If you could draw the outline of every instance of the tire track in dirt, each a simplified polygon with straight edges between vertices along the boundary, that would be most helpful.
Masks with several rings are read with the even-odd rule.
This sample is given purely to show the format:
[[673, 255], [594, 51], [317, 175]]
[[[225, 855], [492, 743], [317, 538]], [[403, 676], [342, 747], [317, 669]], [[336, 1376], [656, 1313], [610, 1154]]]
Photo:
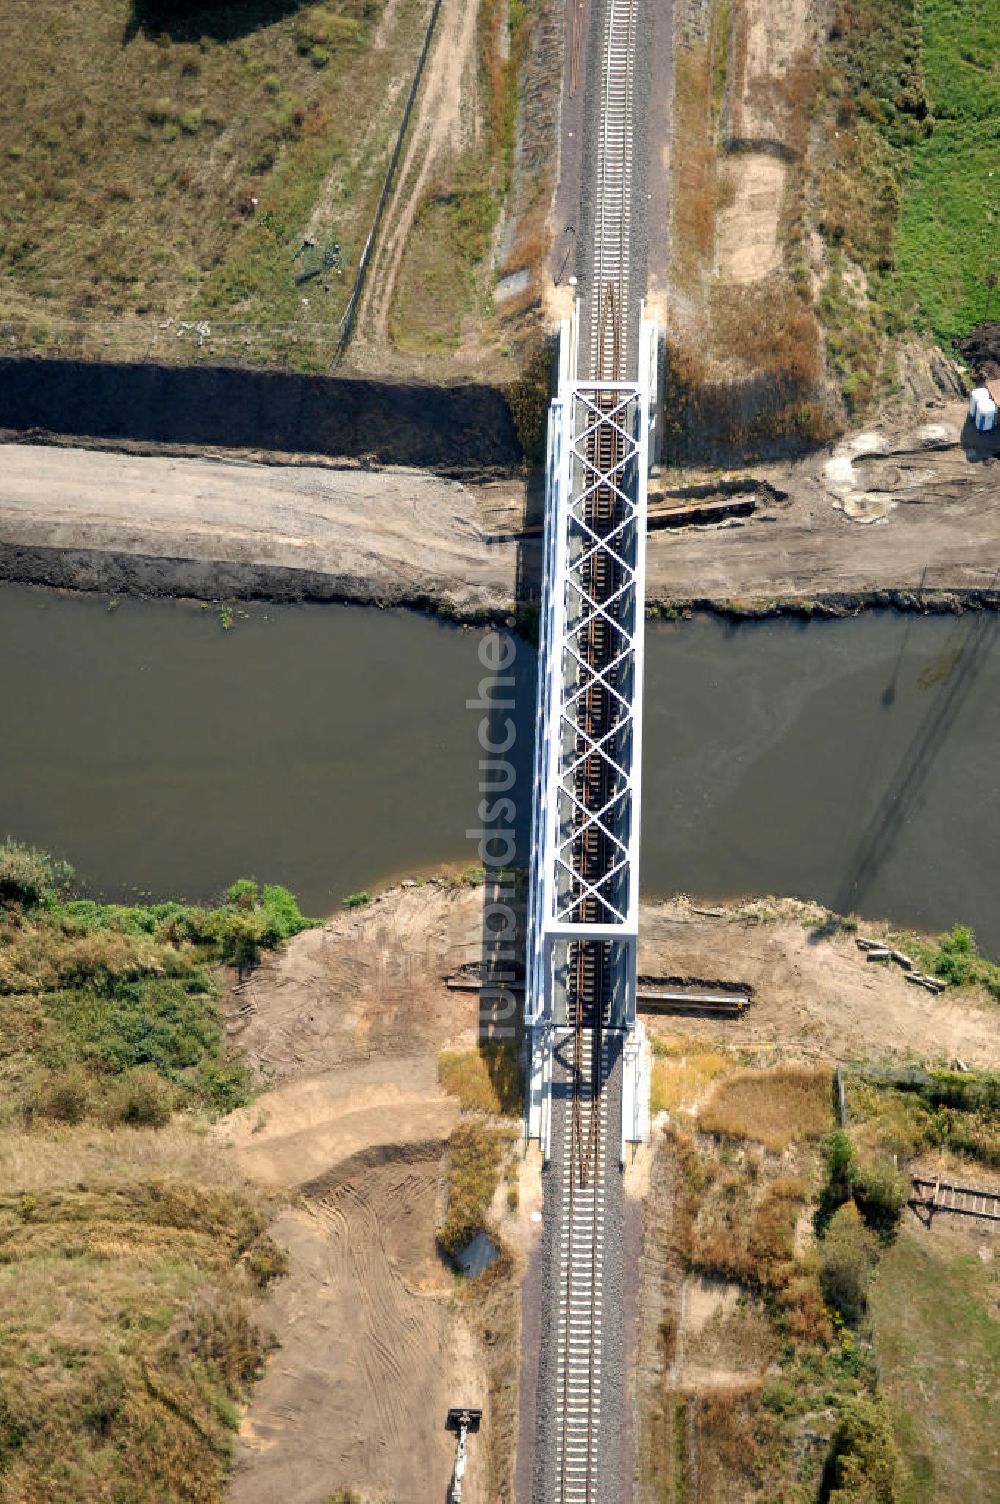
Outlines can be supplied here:
[[[321, 1504], [335, 1488], [348, 1486], [404, 1504], [420, 1504], [445, 1494], [453, 1447], [442, 1427], [455, 1377], [455, 1353], [469, 1346], [451, 1300], [451, 1280], [437, 1256], [434, 1237], [443, 1144], [436, 1141], [376, 1146], [351, 1156], [302, 1188], [300, 1202], [276, 1227], [275, 1236], [290, 1247], [292, 1274], [275, 1290], [275, 1328], [281, 1333], [281, 1351], [269, 1365], [244, 1421], [228, 1504], [269, 1504], [277, 1497], [295, 1498], [297, 1504]], [[459, 1380], [477, 1386], [475, 1354], [470, 1350], [471, 1370]], [[481, 1504], [478, 1478], [470, 1477], [472, 1504]]]
[[443, 0], [417, 113], [389, 201], [384, 222], [388, 226], [375, 253], [359, 309], [355, 347], [366, 344], [377, 350], [389, 346], [389, 318], [402, 260], [431, 172], [446, 150], [459, 150], [462, 138], [462, 89], [474, 88], [475, 35], [479, 9], [477, 0]]

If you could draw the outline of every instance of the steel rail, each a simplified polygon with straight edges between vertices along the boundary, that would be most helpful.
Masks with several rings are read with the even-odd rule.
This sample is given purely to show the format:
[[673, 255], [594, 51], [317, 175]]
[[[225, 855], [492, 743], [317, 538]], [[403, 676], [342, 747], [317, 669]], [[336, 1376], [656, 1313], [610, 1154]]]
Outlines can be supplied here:
[[[615, 869], [615, 855], [604, 827], [593, 819], [612, 805], [620, 775], [608, 758], [593, 750], [613, 737], [621, 718], [615, 626], [621, 610], [621, 563], [610, 543], [622, 523], [619, 490], [611, 480], [624, 458], [623, 435], [612, 418], [616, 394], [600, 391], [600, 383], [622, 380], [628, 304], [629, 191], [631, 171], [632, 61], [637, 0], [609, 0], [601, 105], [599, 193], [591, 295], [590, 378], [595, 381], [597, 411], [609, 417], [595, 422], [586, 442], [587, 468], [601, 479], [588, 493], [582, 520], [593, 542], [580, 570], [587, 598], [594, 603], [578, 659], [581, 685], [573, 716], [577, 726], [572, 847], [575, 911], [585, 923], [603, 922], [615, 916], [600, 887]], [[595, 1504], [600, 1410], [601, 1314], [605, 1145], [601, 1118], [608, 1108], [604, 1091], [606, 1035], [611, 1003], [611, 947], [606, 941], [588, 940], [571, 944], [566, 1019], [572, 1030], [572, 1103], [564, 1165], [562, 1310], [557, 1337], [561, 1407], [558, 1470], [558, 1504]], [[582, 38], [583, 0], [572, 0], [570, 93], [575, 92]]]

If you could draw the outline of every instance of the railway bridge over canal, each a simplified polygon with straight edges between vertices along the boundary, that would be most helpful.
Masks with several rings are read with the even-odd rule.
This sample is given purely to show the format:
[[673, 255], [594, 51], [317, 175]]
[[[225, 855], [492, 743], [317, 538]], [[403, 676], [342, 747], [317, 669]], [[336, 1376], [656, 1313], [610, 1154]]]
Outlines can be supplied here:
[[[632, 169], [639, 0], [602, 0], [590, 24], [602, 28], [600, 69], [589, 76], [593, 170], [589, 191], [592, 231], [579, 247], [577, 308], [560, 332], [558, 385], [549, 420], [525, 1023], [530, 1053], [527, 1132], [540, 1142], [546, 1166], [541, 1343], [533, 1490], [535, 1504], [609, 1504], [622, 1499], [625, 1479], [622, 1227], [622, 1168], [627, 1142], [648, 1134], [646, 1052], [636, 1011], [639, 842], [647, 473], [656, 439], [658, 337], [636, 292], [640, 274], [631, 252], [636, 221]], [[569, 89], [579, 68], [585, 6], [578, 0], [571, 9]]]

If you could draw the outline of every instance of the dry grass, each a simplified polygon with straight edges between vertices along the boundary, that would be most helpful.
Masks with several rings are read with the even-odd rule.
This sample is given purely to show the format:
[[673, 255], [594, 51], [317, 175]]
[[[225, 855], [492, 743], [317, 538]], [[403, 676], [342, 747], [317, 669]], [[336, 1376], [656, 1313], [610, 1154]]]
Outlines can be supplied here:
[[711, 268], [714, 252], [716, 188], [715, 123], [710, 55], [707, 46], [680, 49], [676, 62], [674, 105], [674, 127], [672, 221], [672, 278], [680, 287], [696, 287]]
[[90, 1127], [1, 1136], [0, 1159], [0, 1301], [6, 1318], [0, 1331], [0, 1461], [4, 1499], [13, 1504], [39, 1504], [52, 1498], [86, 1504], [127, 1498], [131, 1504], [160, 1504], [164, 1498], [212, 1503], [221, 1499], [239, 1401], [262, 1364], [266, 1346], [255, 1324], [253, 1292], [284, 1267], [282, 1257], [264, 1231], [270, 1207], [235, 1185], [218, 1153], [183, 1130], [103, 1132]]
[[522, 1110], [523, 1101], [519, 1050], [515, 1043], [494, 1041], [469, 1050], [441, 1052], [438, 1064], [438, 1077], [444, 1089], [459, 1099], [463, 1110], [484, 1112], [493, 1115], [518, 1115]]
[[729, 1138], [754, 1140], [775, 1152], [782, 1152], [794, 1141], [819, 1137], [832, 1126], [832, 1076], [830, 1070], [789, 1067], [778, 1067], [766, 1072], [746, 1071], [738, 1073], [719, 1083], [700, 1114], [700, 1124], [706, 1131]]
[[[415, 56], [425, 12], [412, 0], [404, 0], [391, 30], [392, 82], [367, 59], [381, 0], [329, 0], [297, 10], [263, 0], [232, 8], [136, 25], [134, 14], [153, 10], [138, 0], [80, 0], [70, 8], [53, 0], [11, 0], [4, 8], [7, 79], [0, 105], [0, 144], [7, 190], [0, 208], [0, 310], [34, 348], [50, 346], [68, 317], [84, 320], [68, 333], [84, 353], [143, 355], [154, 345], [159, 358], [190, 359], [226, 353], [311, 360], [335, 342], [336, 325], [399, 114], [398, 92]], [[347, 274], [324, 295], [317, 282], [297, 288], [291, 258], [300, 245], [319, 200], [323, 203], [312, 233], [341, 242]], [[203, 318], [243, 321], [233, 348], [158, 327], [165, 318]]]
[[782, 385], [787, 395], [801, 399], [813, 394], [823, 374], [819, 330], [810, 307], [785, 280], [779, 277], [743, 288], [716, 284], [712, 299], [712, 321], [715, 357], [736, 375], [743, 377], [762, 372], [771, 373]]
[[514, 1465], [519, 1431], [520, 1329], [520, 1276], [513, 1259], [505, 1249], [499, 1258], [477, 1281], [465, 1283], [460, 1293], [463, 1313], [479, 1340], [487, 1375], [490, 1426], [487, 1447], [487, 1478], [486, 1497], [495, 1504], [510, 1504], [514, 1497]]
[[691, 1112], [702, 1101], [711, 1082], [734, 1066], [731, 1058], [714, 1050], [695, 1040], [655, 1041], [650, 1111]]

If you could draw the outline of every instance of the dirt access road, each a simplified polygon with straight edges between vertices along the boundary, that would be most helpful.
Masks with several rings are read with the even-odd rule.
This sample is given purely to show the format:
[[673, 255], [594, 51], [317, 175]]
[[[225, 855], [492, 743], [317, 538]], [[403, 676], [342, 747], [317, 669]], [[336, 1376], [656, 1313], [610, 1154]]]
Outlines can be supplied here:
[[[377, 470], [117, 454], [85, 449], [9, 444], [0, 446], [0, 577], [77, 588], [218, 598], [246, 596], [445, 606], [458, 617], [509, 610], [521, 580], [523, 592], [536, 587], [541, 551], [537, 531], [523, 536], [526, 492], [518, 481], [471, 488], [418, 470]], [[991, 586], [1000, 552], [1000, 437], [969, 435], [963, 404], [952, 402], [930, 409], [925, 422], [869, 429], [797, 463], [756, 467], [728, 477], [717, 472], [660, 476], [651, 487], [651, 507], [677, 505], [691, 490], [712, 496], [734, 488], [756, 497], [754, 515], [709, 525], [651, 531], [647, 564], [647, 600], [654, 605], [743, 603], [759, 610], [810, 600], [846, 610], [923, 590], [950, 591], [960, 598]]]
[[493, 1504], [486, 1473], [491, 1421], [483, 1347], [456, 1296], [453, 1276], [436, 1251], [435, 1232], [441, 1216], [445, 1141], [459, 1119], [458, 1105], [437, 1084], [437, 1055], [442, 1046], [476, 1041], [477, 999], [442, 987], [441, 972], [466, 961], [478, 944], [481, 893], [428, 886], [406, 888], [301, 936], [262, 966], [225, 1001], [229, 1034], [271, 1088], [219, 1128], [241, 1169], [289, 1198], [272, 1231], [289, 1253], [290, 1274], [277, 1285], [267, 1312], [278, 1346], [241, 1422], [229, 1504], [270, 1504], [277, 1498], [321, 1504], [337, 1489], [350, 1486], [368, 1498], [415, 1504], [445, 1498], [454, 1455], [454, 1438], [443, 1429], [448, 1407], [456, 1403], [477, 1404], [485, 1409], [483, 1428], [471, 1449], [466, 1496], [476, 1504]]

